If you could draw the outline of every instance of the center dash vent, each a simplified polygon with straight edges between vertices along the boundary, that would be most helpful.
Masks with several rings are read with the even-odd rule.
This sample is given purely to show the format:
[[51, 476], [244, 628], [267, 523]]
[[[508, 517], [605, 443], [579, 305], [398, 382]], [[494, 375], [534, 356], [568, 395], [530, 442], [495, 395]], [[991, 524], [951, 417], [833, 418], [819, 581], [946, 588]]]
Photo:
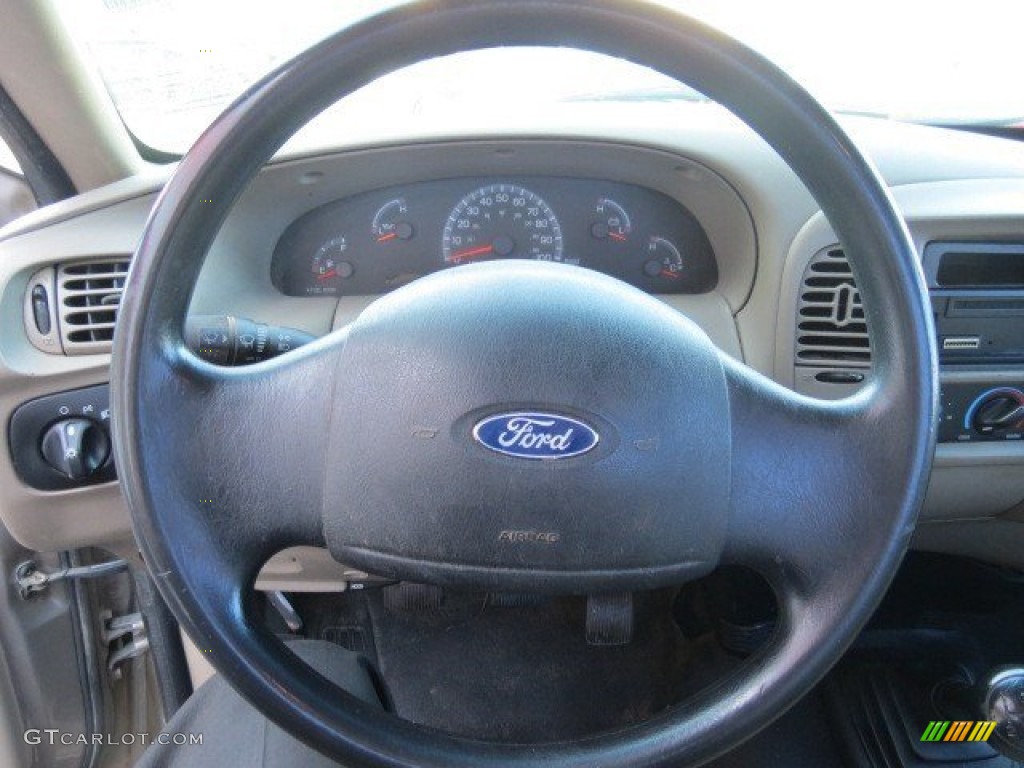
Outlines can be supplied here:
[[798, 309], [796, 340], [796, 360], [798, 364], [826, 367], [867, 367], [871, 359], [869, 337], [862, 304], [852, 271], [842, 250], [837, 247], [822, 250], [812, 258], [803, 276]]
[[61, 341], [66, 355], [96, 354], [110, 351], [118, 309], [130, 261], [127, 255], [59, 265], [56, 277]]

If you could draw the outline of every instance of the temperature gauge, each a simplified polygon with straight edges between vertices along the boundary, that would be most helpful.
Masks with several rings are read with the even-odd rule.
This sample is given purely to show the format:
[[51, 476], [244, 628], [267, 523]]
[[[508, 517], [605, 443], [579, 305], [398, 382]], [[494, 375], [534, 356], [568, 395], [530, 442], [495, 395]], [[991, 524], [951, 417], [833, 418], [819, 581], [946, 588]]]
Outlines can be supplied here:
[[648, 243], [647, 258], [643, 265], [643, 274], [653, 278], [663, 278], [671, 280], [682, 280], [683, 260], [680, 251], [673, 243], [664, 237], [652, 236]]
[[590, 232], [593, 237], [600, 240], [609, 239], [616, 242], [623, 242], [627, 241], [631, 228], [630, 218], [622, 206], [608, 198], [602, 198], [597, 201], [594, 211], [595, 220], [591, 225]]
[[344, 236], [338, 236], [323, 244], [314, 255], [311, 262], [311, 273], [312, 279], [305, 292], [310, 295], [333, 294], [339, 293], [339, 282], [353, 275], [354, 269], [351, 263], [342, 259], [348, 247], [347, 241]]
[[409, 240], [414, 236], [414, 229], [411, 223], [407, 220], [408, 208], [404, 198], [396, 198], [386, 203], [376, 212], [371, 225], [371, 232], [377, 243], [384, 243]]

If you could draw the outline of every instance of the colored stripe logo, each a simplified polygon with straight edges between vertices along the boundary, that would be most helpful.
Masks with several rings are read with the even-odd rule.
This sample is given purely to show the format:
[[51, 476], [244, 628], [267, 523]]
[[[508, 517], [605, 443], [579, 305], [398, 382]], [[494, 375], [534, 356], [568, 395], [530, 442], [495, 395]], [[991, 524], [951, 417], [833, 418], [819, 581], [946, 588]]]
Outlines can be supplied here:
[[979, 742], [987, 741], [991, 735], [997, 723], [993, 721], [930, 721], [922, 735], [920, 741], [936, 742], [940, 741], [951, 742], [962, 742], [966, 741]]

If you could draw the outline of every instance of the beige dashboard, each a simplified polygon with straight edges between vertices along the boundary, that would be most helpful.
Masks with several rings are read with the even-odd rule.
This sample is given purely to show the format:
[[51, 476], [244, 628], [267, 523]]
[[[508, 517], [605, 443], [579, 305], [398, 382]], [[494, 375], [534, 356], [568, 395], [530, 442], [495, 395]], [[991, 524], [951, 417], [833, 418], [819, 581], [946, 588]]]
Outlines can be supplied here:
[[[853, 386], [822, 385], [795, 363], [796, 308], [803, 274], [814, 255], [838, 243], [804, 188], [761, 141], [732, 121], [701, 112], [686, 130], [669, 130], [654, 120], [642, 131], [592, 123], [492, 136], [420, 136], [413, 142], [352, 147], [325, 153], [292, 152], [268, 165], [240, 199], [209, 254], [191, 306], [195, 313], [236, 315], [322, 335], [349, 323], [373, 297], [285, 296], [271, 284], [270, 263], [275, 243], [293, 220], [327, 202], [391, 185], [462, 176], [573, 176], [640, 185], [667, 195], [692, 212], [707, 234], [718, 263], [718, 285], [708, 293], [663, 295], [663, 300], [698, 323], [722, 350], [786, 385], [819, 397], [839, 397]], [[28, 216], [0, 232], [0, 415], [5, 428], [17, 406], [33, 398], [108, 381], [109, 354], [53, 354], [32, 343], [24, 302], [33, 275], [47, 267], [131, 254], [168, 170], [155, 168], [151, 173], [103, 188]], [[1024, 150], [985, 138], [909, 126], [854, 121], [850, 126], [889, 183], [919, 248], [935, 238], [1024, 239]], [[1024, 566], [1024, 445], [1017, 443], [940, 445], [916, 543], [923, 548], [962, 553]], [[17, 478], [8, 449], [0, 455], [0, 517], [20, 543], [42, 552], [91, 545], [126, 548], [131, 542], [130, 519], [115, 482], [59, 492], [32, 490]], [[267, 565], [260, 587], [329, 590], [354, 577], [320, 551], [286, 552]], [[943, 380], [1024, 380], [1024, 366], [1001, 366], [996, 369], [970, 367], [943, 372]]]

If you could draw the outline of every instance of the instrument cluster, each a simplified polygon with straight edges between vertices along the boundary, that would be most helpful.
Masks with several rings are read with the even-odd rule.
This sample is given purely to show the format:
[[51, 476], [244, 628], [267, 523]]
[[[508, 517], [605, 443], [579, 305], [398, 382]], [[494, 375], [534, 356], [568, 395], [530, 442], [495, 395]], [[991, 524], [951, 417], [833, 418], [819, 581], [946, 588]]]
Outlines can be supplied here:
[[376, 190], [332, 202], [306, 213], [287, 228], [276, 245], [271, 267], [273, 284], [290, 296], [379, 295], [436, 270], [492, 259], [531, 259], [564, 263], [600, 271], [652, 293], [704, 293], [715, 287], [719, 273], [708, 238], [696, 218], [675, 200], [659, 192], [638, 186], [597, 180], [539, 176], [507, 179], [467, 178], [430, 181]]

